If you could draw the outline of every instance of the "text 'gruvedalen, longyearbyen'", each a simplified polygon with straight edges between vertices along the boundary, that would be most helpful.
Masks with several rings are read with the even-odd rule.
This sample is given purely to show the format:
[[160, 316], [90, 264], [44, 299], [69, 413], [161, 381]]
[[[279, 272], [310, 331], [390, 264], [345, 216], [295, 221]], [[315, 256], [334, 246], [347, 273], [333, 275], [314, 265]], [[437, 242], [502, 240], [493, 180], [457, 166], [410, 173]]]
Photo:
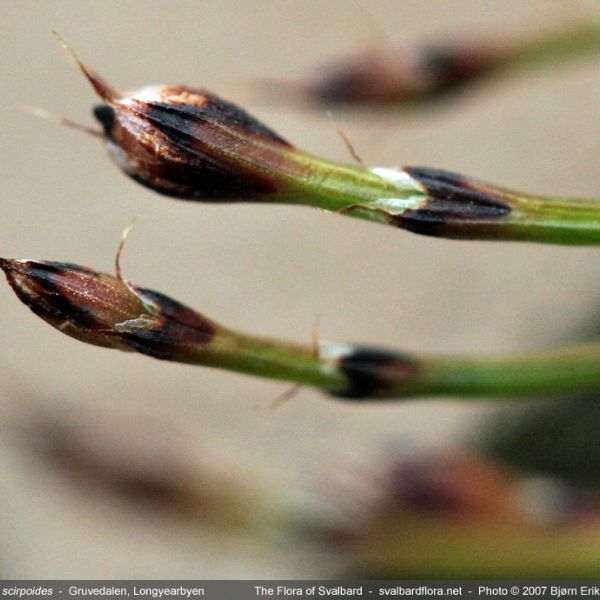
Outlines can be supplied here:
[[202, 597], [205, 595], [205, 589], [201, 587], [185, 587], [181, 586], [177, 587], [141, 587], [133, 586], [131, 592], [126, 588], [111, 586], [104, 586], [93, 588], [70, 586], [68, 590], [69, 595], [73, 597], [81, 596], [85, 597], [90, 596], [127, 596], [146, 597], [155, 599], [173, 597], [183, 598]]

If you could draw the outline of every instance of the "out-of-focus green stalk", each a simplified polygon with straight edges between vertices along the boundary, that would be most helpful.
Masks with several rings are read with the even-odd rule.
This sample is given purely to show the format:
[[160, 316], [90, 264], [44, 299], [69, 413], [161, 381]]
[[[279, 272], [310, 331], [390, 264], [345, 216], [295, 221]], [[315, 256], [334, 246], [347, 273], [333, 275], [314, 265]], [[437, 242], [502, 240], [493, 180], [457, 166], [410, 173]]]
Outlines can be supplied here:
[[436, 578], [442, 579], [597, 578], [600, 561], [600, 544], [597, 528], [589, 525], [576, 525], [539, 528], [501, 523], [472, 523], [433, 517], [405, 516], [402, 520], [386, 524], [384, 537], [373, 534], [371, 543], [367, 543], [359, 563], [351, 572], [352, 576], [378, 579], [419, 578], [427, 579]]
[[570, 59], [577, 56], [600, 51], [600, 20], [595, 16], [575, 25], [543, 34], [537, 37], [528, 37], [508, 51], [507, 66], [535, 65]]
[[476, 31], [465, 32], [461, 35], [441, 35], [416, 44], [393, 47], [387, 44], [379, 49], [371, 47], [346, 58], [335, 61], [318, 70], [308, 80], [263, 82], [263, 90], [273, 96], [326, 105], [350, 104], [377, 109], [381, 105], [411, 106], [442, 98], [449, 93], [466, 91], [468, 86], [480, 80], [531, 67], [552, 67], [561, 62], [587, 55], [597, 54], [600, 50], [600, 29], [596, 19], [591, 16], [586, 19], [565, 23], [546, 31], [531, 30], [517, 34]]

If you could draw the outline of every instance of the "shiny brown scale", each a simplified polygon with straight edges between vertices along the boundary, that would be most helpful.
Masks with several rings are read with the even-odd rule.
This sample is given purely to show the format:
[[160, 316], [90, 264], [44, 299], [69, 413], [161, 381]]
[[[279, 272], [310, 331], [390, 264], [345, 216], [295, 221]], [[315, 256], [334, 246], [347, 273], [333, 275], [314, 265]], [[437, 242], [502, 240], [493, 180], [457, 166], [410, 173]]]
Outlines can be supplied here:
[[157, 292], [133, 287], [121, 279], [66, 263], [10, 260], [0, 258], [0, 266], [4, 271], [11, 286], [20, 299], [36, 314], [58, 329], [75, 338], [92, 344], [124, 350], [135, 350], [160, 359], [185, 361], [189, 348], [201, 346], [210, 342], [218, 327], [215, 323], [175, 301]]
[[111, 347], [120, 345], [110, 331], [115, 322], [138, 318], [144, 309], [143, 303], [123, 285], [115, 285], [114, 278], [77, 266], [66, 263], [27, 261], [0, 259], [0, 266], [4, 271], [9, 283], [19, 298], [36, 314], [68, 335], [92, 344]]
[[179, 86], [147, 87], [129, 97], [118, 98], [102, 95], [107, 103], [95, 107], [94, 115], [102, 125], [107, 145], [118, 165], [131, 177], [140, 183], [162, 194], [184, 199], [219, 200], [232, 201], [241, 198], [255, 198], [271, 194], [278, 190], [268, 172], [283, 160], [281, 150], [290, 147], [286, 141], [240, 108], [208, 92]]

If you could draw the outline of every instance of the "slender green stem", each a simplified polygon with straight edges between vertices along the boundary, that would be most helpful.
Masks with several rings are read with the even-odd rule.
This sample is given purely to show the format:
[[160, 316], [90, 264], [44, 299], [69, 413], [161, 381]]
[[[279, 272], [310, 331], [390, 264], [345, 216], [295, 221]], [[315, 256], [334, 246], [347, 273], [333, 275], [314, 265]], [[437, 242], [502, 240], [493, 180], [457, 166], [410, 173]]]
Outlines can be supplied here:
[[277, 200], [290, 204], [296, 203], [314, 207], [333, 212], [344, 212], [353, 206], [364, 206], [367, 210], [355, 210], [354, 216], [376, 221], [386, 221], [385, 215], [378, 209], [396, 212], [406, 209], [417, 209], [425, 203], [427, 198], [426, 192], [420, 184], [403, 171], [389, 168], [376, 168], [370, 169], [342, 164], [324, 160], [305, 153], [297, 152], [282, 165], [279, 177], [289, 165], [290, 175], [285, 189]]
[[524, 527], [521, 523], [501, 522], [464, 522], [459, 519], [439, 518], [408, 514], [386, 523], [372, 533], [372, 542], [368, 543], [351, 575], [378, 579], [411, 578], [438, 578], [442, 579], [465, 578], [493, 579], [508, 578], [596, 578], [600, 559], [600, 546], [597, 529], [592, 524], [542, 528]]
[[[257, 172], [265, 172], [278, 181], [279, 192], [274, 196], [265, 196], [261, 201], [304, 205], [406, 229], [421, 234], [455, 239], [521, 241], [571, 245], [600, 245], [600, 200], [570, 197], [541, 196], [512, 191], [447, 171], [418, 167], [399, 169], [379, 167], [369, 168], [333, 163], [303, 152], [274, 147], [259, 139], [249, 142], [253, 149], [244, 156], [245, 164]], [[241, 136], [235, 131], [232, 136]]]
[[380, 348], [358, 346], [345, 343], [321, 343], [318, 348], [234, 332], [222, 328], [209, 347], [197, 346], [181, 358], [185, 362], [227, 369], [261, 377], [288, 381], [296, 384], [313, 386], [340, 396], [380, 399], [437, 396], [473, 397], [521, 397], [600, 387], [600, 342], [564, 348], [554, 351], [524, 354], [482, 357], [468, 356], [459, 357], [407, 354]]
[[464, 397], [522, 397], [585, 389], [600, 388], [600, 343], [587, 344], [548, 352], [492, 357], [453, 357], [407, 354], [376, 348], [365, 348], [348, 344], [322, 343], [318, 353], [309, 347], [297, 346], [283, 342], [238, 334], [234, 334], [226, 344], [216, 339], [208, 361], [206, 350], [199, 348], [190, 362], [235, 370], [253, 375], [319, 387], [336, 395], [378, 399], [445, 396]]
[[100, 346], [138, 352], [160, 359], [231, 370], [265, 378], [288, 381], [297, 385], [314, 386], [334, 396], [357, 400], [444, 396], [469, 397], [521, 397], [575, 390], [600, 388], [600, 341], [548, 352], [492, 357], [453, 357], [411, 354], [354, 344], [325, 342], [305, 345], [240, 333], [225, 327], [160, 293], [135, 287], [119, 278], [89, 270], [72, 264], [0, 259], [0, 264], [18, 297], [39, 316], [64, 333], [82, 341]]
[[450, 358], [444, 357], [423, 358], [423, 381], [425, 393], [465, 396], [482, 395], [497, 396], [507, 396], [552, 393], [580, 389], [600, 387], [600, 343], [596, 342], [552, 351], [511, 356]]
[[544, 34], [536, 38], [529, 37], [508, 51], [507, 66], [524, 66], [551, 63], [555, 64], [557, 61], [570, 59], [574, 56], [597, 52], [600, 48], [600, 25], [596, 16], [570, 28], [561, 29]]
[[600, 243], [600, 200], [554, 197], [545, 197], [521, 195], [513, 197], [513, 204], [514, 208], [510, 217], [506, 219], [507, 239], [518, 241], [536, 241], [550, 243], [577, 245], [595, 245]]
[[340, 165], [300, 154], [293, 159], [306, 167], [304, 177], [295, 179], [294, 184], [300, 193], [280, 196], [280, 201], [292, 204], [302, 204], [377, 222], [389, 224], [421, 234], [447, 238], [537, 242], [570, 245], [600, 245], [600, 200], [564, 197], [540, 196], [511, 191], [445, 171], [418, 167], [402, 169], [377, 168], [369, 169]]
[[115, 161], [129, 177], [166, 196], [206, 202], [257, 202], [301, 204], [390, 225], [424, 235], [456, 239], [522, 241], [567, 244], [600, 244], [600, 201], [538, 196], [512, 191], [455, 173], [427, 167], [396, 168], [353, 166], [328, 161], [299, 150], [240, 108], [206, 91], [170, 86], [146, 88], [129, 97], [118, 98], [105, 83], [84, 69], [85, 73], [105, 103], [95, 108], [95, 115], [103, 126], [106, 143]]
[[307, 345], [295, 344], [284, 341], [239, 333], [221, 327], [209, 346], [200, 345], [189, 348], [189, 352], [182, 356], [184, 362], [192, 364], [211, 366], [239, 372], [265, 378], [287, 381], [292, 383], [317, 387], [327, 390], [344, 390], [347, 384], [346, 378], [337, 368], [319, 357], [318, 350]]

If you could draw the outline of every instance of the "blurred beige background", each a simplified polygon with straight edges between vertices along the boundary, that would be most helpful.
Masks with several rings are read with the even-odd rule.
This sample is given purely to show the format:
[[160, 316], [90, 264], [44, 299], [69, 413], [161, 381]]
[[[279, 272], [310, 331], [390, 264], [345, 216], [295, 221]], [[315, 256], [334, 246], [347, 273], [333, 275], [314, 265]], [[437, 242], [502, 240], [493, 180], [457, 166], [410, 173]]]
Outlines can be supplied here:
[[[135, 215], [138, 219], [122, 261], [128, 279], [164, 292], [235, 328], [305, 341], [318, 314], [323, 339], [360, 341], [428, 352], [488, 352], [535, 348], [558, 342], [593, 318], [600, 305], [600, 261], [597, 249], [442, 241], [302, 208], [252, 205], [212, 206], [168, 200], [139, 187], [120, 174], [94, 139], [21, 112], [20, 104], [34, 105], [91, 124], [90, 107], [97, 101], [86, 82], [58, 49], [50, 31], [57, 30], [87, 63], [122, 91], [153, 83], [182, 83], [207, 87], [239, 103], [302, 148], [333, 159], [351, 160], [324, 112], [258, 100], [249, 83], [260, 78], [295, 78], [372, 40], [378, 26], [393, 40], [412, 41], [444, 32], [537, 31], [593, 10], [594, 3], [548, 0], [409, 0], [208, 1], [48, 2], [4, 0], [1, 5], [0, 141], [3, 170], [1, 256], [71, 261], [110, 272], [121, 231]], [[277, 397], [286, 386], [224, 372], [165, 363], [83, 345], [56, 332], [25, 309], [3, 284], [0, 389], [3, 425], [0, 441], [0, 578], [171, 578], [328, 576], [333, 565], [278, 542], [262, 547], [199, 531], [179, 521], [78, 491], [14, 441], [14, 427], [44, 411], [66, 411], [82, 420], [142, 424], [189, 441], [189, 452], [202, 456], [203, 449], [302, 506], [319, 510], [323, 482], [373, 458], [390, 443], [412, 449], [458, 437], [489, 409], [480, 403], [439, 400], [361, 406], [334, 401], [310, 389], [273, 411], [256, 409]], [[372, 165], [422, 164], [453, 169], [511, 187], [557, 195], [598, 195], [600, 188], [600, 64], [597, 57], [499, 79], [477, 86], [469, 96], [418, 111], [335, 110], [334, 115], [364, 159]]]

